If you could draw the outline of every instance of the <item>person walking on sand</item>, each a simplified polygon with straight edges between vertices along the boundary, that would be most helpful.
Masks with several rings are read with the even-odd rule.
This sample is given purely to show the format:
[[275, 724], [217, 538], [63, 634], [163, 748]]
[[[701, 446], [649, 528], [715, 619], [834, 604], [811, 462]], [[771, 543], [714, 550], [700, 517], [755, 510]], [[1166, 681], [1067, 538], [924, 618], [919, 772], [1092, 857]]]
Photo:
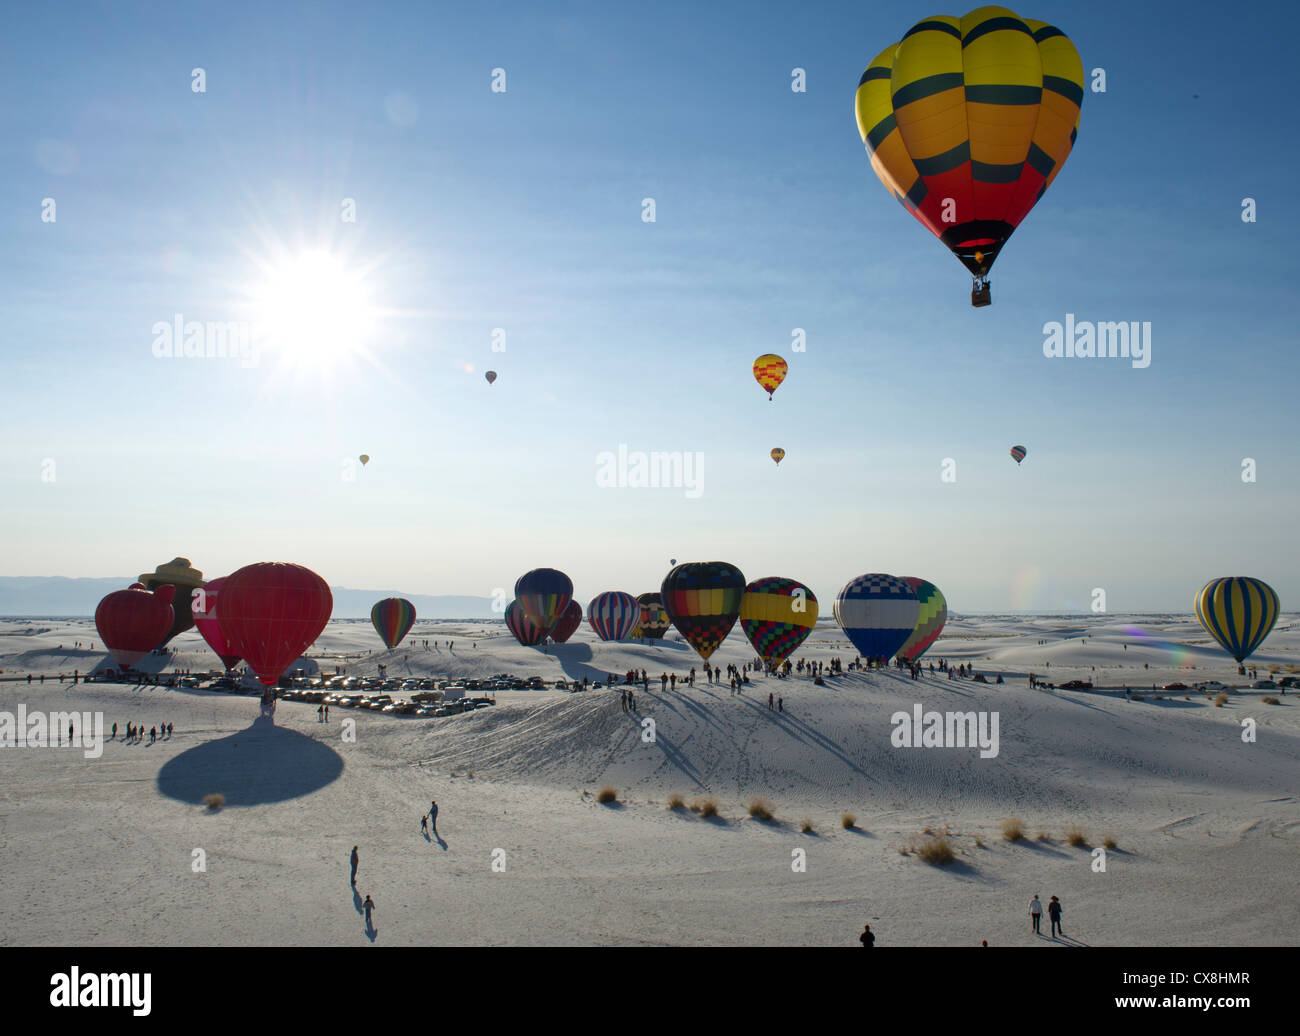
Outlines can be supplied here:
[[421, 816], [421, 831], [427, 838], [428, 832], [428, 814]]
[[429, 815], [432, 832], [435, 837], [439, 837], [437, 831], [436, 824], [438, 813], [438, 806], [436, 801], [432, 801]]
[[1051, 921], [1051, 934], [1054, 939], [1058, 933], [1063, 935], [1063, 929], [1061, 926], [1061, 920], [1062, 908], [1057, 896], [1053, 895], [1050, 899], [1047, 910]]
[[373, 927], [371, 916], [376, 907], [369, 893], [365, 898], [363, 905], [365, 913], [366, 924], [368, 928]]
[[774, 705], [774, 694], [771, 692], [769, 692], [768, 702], [768, 706], [769, 710], [773, 709]]
[[874, 946], [875, 937], [870, 928], [869, 924], [865, 924], [863, 932], [859, 935], [859, 940], [862, 946], [869, 948]]
[[351, 885], [355, 888], [359, 860], [358, 847], [354, 846], [350, 856], [351, 870]]
[[1041, 934], [1040, 928], [1040, 924], [1042, 912], [1042, 905], [1037, 894], [1035, 894], [1029, 904], [1029, 913], [1031, 917], [1032, 927], [1033, 934]]

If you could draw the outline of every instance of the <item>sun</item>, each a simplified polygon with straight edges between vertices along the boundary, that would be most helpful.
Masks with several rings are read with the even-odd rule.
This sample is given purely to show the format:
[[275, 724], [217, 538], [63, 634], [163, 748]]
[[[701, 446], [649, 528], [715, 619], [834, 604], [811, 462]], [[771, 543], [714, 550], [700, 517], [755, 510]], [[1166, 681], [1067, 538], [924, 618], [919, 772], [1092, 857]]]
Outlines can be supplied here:
[[376, 329], [377, 313], [362, 273], [348, 269], [337, 257], [325, 250], [305, 250], [267, 267], [263, 281], [251, 291], [254, 331], [261, 347], [275, 354], [285, 365], [300, 369], [326, 370], [367, 352], [370, 339]]

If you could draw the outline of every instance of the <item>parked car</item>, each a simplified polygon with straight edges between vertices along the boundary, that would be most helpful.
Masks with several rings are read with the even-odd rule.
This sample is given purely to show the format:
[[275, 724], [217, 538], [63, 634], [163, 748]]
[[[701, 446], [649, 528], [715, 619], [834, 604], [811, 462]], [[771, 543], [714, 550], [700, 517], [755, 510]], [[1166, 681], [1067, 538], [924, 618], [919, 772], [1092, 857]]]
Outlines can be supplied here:
[[1201, 682], [1195, 684], [1195, 689], [1204, 691], [1217, 690], [1227, 690], [1227, 687], [1219, 681], [1210, 680]]
[[1255, 681], [1252, 685], [1252, 689], [1278, 689], [1278, 684], [1274, 681], [1270, 679], [1262, 679]]
[[1165, 685], [1163, 689], [1169, 691], [1185, 691], [1190, 689], [1186, 684], [1176, 681], [1169, 684]]
[[1300, 687], [1300, 676], [1287, 676], [1280, 679], [1278, 682], [1280, 688], [1289, 688]]
[[1091, 682], [1076, 679], [1065, 682], [1061, 685], [1061, 689], [1078, 690], [1091, 689], [1093, 686]]

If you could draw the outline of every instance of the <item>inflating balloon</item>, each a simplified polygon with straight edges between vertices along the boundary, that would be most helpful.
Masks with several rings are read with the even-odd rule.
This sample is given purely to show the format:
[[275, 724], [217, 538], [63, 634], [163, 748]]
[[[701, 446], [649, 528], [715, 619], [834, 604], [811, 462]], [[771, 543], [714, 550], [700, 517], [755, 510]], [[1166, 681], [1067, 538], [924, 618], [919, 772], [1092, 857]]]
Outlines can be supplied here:
[[776, 389], [785, 379], [788, 369], [786, 361], [779, 355], [770, 353], [759, 356], [754, 362], [752, 367], [753, 375], [763, 389], [769, 393], [769, 401]]
[[654, 640], [662, 638], [672, 624], [659, 593], [643, 593], [636, 598], [639, 608], [639, 620], [633, 631], [638, 637]]
[[604, 641], [620, 641], [628, 638], [636, 627], [640, 617], [640, 605], [635, 597], [625, 592], [608, 591], [599, 594], [588, 603], [587, 614], [588, 622], [599, 638]]
[[489, 371], [485, 372], [485, 378], [490, 385], [494, 383], [498, 376], [496, 371]]
[[919, 606], [917, 623], [912, 632], [896, 654], [907, 661], [913, 662], [919, 659], [937, 639], [946, 622], [947, 614], [946, 599], [935, 585], [925, 580], [914, 577], [903, 577], [903, 581], [917, 592]]
[[778, 666], [804, 642], [816, 624], [818, 613], [817, 597], [809, 588], [795, 580], [779, 577], [766, 577], [752, 581], [746, 586], [740, 603], [739, 618], [742, 629], [760, 657], [773, 666]]
[[836, 620], [860, 654], [869, 658], [892, 658], [907, 640], [916, 627], [919, 614], [919, 599], [916, 591], [903, 580], [888, 574], [874, 573], [859, 576], [846, 585], [839, 593], [834, 611]]
[[914, 217], [951, 250], [973, 275], [972, 305], [989, 305], [988, 275], [1001, 249], [1063, 167], [1076, 138], [1084, 89], [1083, 65], [1072, 43], [1058, 28], [1043, 22], [1021, 18], [1006, 8], [988, 6], [961, 17], [942, 15], [926, 18], [875, 57], [861, 77], [855, 100], [857, 125], [877, 177]]
[[243, 567], [227, 577], [222, 587], [217, 617], [222, 632], [233, 650], [242, 657], [264, 685], [273, 686], [284, 672], [316, 639], [329, 621], [333, 604], [331, 591], [325, 580], [306, 567], [289, 563], [257, 563]]
[[[225, 669], [230, 670], [240, 661], [240, 656], [233, 648], [222, 631], [217, 616], [217, 604], [221, 589], [225, 582], [224, 576], [206, 582], [199, 592], [193, 593], [191, 597], [191, 608], [194, 624], [206, 642], [222, 662]], [[175, 600], [172, 607], [176, 607]]]
[[526, 646], [537, 646], [545, 640], [548, 630], [539, 627], [530, 620], [517, 600], [513, 600], [506, 608], [505, 619], [507, 626], [521, 645]]
[[399, 644], [411, 629], [416, 618], [416, 612], [413, 604], [408, 600], [394, 597], [381, 600], [372, 607], [371, 620], [384, 643], [391, 650]]
[[1280, 600], [1273, 588], [1261, 580], [1249, 577], [1223, 577], [1209, 581], [1197, 594], [1195, 600], [1196, 615], [1204, 629], [1239, 663], [1255, 651], [1271, 631], [1280, 611]]
[[[1019, 465], [1027, 455], [1027, 449], [1019, 444], [1011, 448], [1010, 455]], [[1049, 461], [1049, 468], [1052, 466]]]
[[778, 447], [773, 449], [769, 452], [771, 457], [778, 466], [785, 456], [787, 452], [783, 449]]
[[580, 626], [583, 618], [583, 610], [580, 604], [574, 600], [570, 600], [565, 610], [558, 619], [553, 628], [549, 631], [549, 635], [554, 642], [564, 644]]
[[110, 654], [125, 671], [164, 642], [174, 621], [173, 606], [175, 587], [166, 583], [154, 591], [147, 591], [142, 583], [136, 582], [128, 588], [110, 593], [99, 602], [95, 614], [96, 627]]
[[743, 574], [735, 565], [715, 561], [679, 564], [666, 575], [661, 588], [663, 605], [674, 626], [703, 659], [707, 660], [727, 636], [737, 620], [746, 584]]
[[155, 591], [167, 584], [174, 587], [173, 612], [173, 626], [156, 647], [166, 643], [179, 634], [193, 628], [194, 622], [191, 610], [183, 604], [190, 598], [194, 589], [205, 586], [201, 571], [194, 569], [187, 558], [177, 557], [170, 562], [158, 565], [154, 572], [140, 575], [139, 581], [147, 590]]
[[528, 619], [537, 627], [549, 632], [567, 607], [572, 596], [573, 586], [568, 576], [558, 570], [547, 568], [530, 570], [518, 579], [514, 588], [515, 596]]

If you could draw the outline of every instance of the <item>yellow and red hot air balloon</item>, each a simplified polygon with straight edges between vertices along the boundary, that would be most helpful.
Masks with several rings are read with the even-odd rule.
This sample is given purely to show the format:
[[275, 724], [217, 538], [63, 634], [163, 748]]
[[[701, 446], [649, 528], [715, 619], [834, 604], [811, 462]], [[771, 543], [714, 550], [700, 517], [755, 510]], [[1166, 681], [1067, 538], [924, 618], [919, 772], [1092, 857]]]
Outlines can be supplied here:
[[762, 388], [768, 392], [770, 402], [774, 392], [783, 382], [788, 371], [788, 364], [780, 355], [770, 353], [759, 356], [753, 363], [752, 369], [753, 375]]
[[770, 456], [777, 465], [784, 459], [786, 452], [783, 448], [775, 447], [770, 452]]
[[1084, 87], [1083, 66], [1075, 47], [1060, 29], [1045, 22], [1023, 19], [1005, 7], [985, 6], [960, 17], [944, 15], [924, 19], [873, 59], [860, 79], [855, 104], [858, 127], [874, 171], [886, 188], [969, 269], [973, 276], [972, 305], [983, 306], [991, 302], [988, 276], [1002, 247], [1060, 171], [1077, 136]]
[[494, 383], [498, 376], [496, 371], [490, 370], [485, 373], [485, 378], [490, 385]]

